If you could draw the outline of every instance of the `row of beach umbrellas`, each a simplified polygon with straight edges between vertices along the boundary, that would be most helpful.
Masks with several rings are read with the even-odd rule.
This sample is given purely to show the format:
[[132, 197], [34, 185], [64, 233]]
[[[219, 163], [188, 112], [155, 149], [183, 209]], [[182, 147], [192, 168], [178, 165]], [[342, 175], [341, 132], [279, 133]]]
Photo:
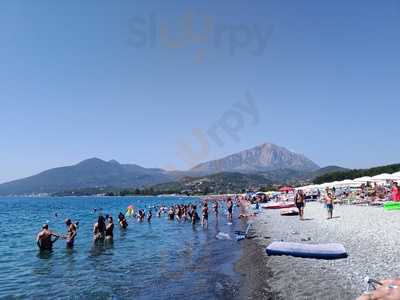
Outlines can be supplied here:
[[376, 183], [384, 183], [388, 181], [400, 181], [400, 171], [392, 174], [385, 173], [381, 174], [371, 177], [368, 176], [357, 178], [353, 180], [348, 179], [341, 181], [336, 181], [328, 183], [324, 183], [319, 185], [310, 185], [297, 188], [297, 189], [308, 190], [324, 189], [328, 187], [332, 188], [333, 187], [337, 188], [348, 187], [358, 187], [369, 182]]

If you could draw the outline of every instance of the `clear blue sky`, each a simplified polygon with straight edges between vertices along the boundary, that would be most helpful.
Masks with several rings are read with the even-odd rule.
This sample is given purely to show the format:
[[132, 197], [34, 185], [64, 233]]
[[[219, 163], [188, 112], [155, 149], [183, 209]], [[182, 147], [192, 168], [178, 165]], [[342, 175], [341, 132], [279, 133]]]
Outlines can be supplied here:
[[[235, 102], [244, 101], [246, 90], [252, 95], [261, 119], [255, 124], [249, 115], [241, 114], [243, 123], [235, 141], [228, 135], [220, 136], [225, 145], [220, 146], [208, 137], [209, 149], [199, 160], [212, 159], [266, 142], [272, 142], [304, 154], [322, 166], [333, 164], [348, 167], [363, 167], [400, 162], [399, 114], [400, 52], [400, 6], [397, 0], [313, 1], [282, 0], [226, 1], [111, 1], [107, 0], [89, 1], [24, 1], [8, 0], [0, 3], [0, 33], [1, 137], [0, 182], [27, 176], [52, 167], [73, 164], [90, 157], [113, 159], [126, 163], [135, 163], [148, 167], [167, 167], [186, 168], [187, 164], [177, 154], [182, 140], [197, 148], [198, 143], [192, 133], [193, 128], [200, 128], [204, 133], [230, 111]], [[190, 27], [182, 21], [192, 11], [195, 33], [208, 32], [205, 41], [183, 35]], [[257, 48], [256, 32], [269, 36], [264, 51], [254, 52]], [[175, 48], [167, 41], [180, 41]]]

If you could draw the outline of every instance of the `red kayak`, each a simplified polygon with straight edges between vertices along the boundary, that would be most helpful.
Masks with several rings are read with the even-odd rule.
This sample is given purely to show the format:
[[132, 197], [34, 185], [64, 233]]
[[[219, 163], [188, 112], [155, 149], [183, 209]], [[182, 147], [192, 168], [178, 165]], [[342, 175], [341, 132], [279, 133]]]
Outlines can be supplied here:
[[278, 209], [291, 208], [295, 207], [295, 204], [293, 203], [275, 203], [277, 204], [273, 204], [266, 206], [265, 206], [262, 208], [269, 209]]

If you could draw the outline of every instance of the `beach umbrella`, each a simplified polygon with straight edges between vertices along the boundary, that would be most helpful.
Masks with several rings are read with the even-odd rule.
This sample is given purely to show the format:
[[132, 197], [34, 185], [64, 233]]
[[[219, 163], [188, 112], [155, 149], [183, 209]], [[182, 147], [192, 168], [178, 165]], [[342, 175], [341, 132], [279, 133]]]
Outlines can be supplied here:
[[377, 175], [372, 177], [372, 180], [375, 181], [379, 181], [394, 180], [395, 178], [392, 174], [382, 173], [384, 174]]
[[395, 172], [397, 173], [393, 173], [392, 175], [394, 179], [392, 180], [400, 180], [400, 172]]
[[345, 179], [347, 180], [340, 181], [338, 184], [338, 186], [350, 186], [354, 185], [354, 184], [353, 180]]
[[362, 177], [354, 179], [354, 182], [359, 183], [366, 183], [372, 181], [372, 178], [368, 176], [364, 176], [366, 177]]

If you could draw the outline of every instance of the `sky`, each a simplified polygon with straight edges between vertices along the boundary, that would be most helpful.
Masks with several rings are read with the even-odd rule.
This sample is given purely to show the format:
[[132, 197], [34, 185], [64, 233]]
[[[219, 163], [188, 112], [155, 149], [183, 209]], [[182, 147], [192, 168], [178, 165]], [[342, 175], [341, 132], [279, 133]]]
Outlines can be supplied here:
[[29, 1], [7, 0], [0, 3], [0, 93], [2, 137], [0, 141], [0, 183], [31, 175], [50, 168], [75, 164], [82, 160], [93, 157], [151, 167], [186, 169], [198, 163], [214, 159], [267, 142], [274, 143], [305, 155], [321, 166], [336, 165], [353, 168], [361, 168], [399, 162], [400, 141], [398, 132], [400, 67], [400, 5], [398, 0], [320, 1], [316, 0], [190, 1], [79, 0], [63, 1]]

